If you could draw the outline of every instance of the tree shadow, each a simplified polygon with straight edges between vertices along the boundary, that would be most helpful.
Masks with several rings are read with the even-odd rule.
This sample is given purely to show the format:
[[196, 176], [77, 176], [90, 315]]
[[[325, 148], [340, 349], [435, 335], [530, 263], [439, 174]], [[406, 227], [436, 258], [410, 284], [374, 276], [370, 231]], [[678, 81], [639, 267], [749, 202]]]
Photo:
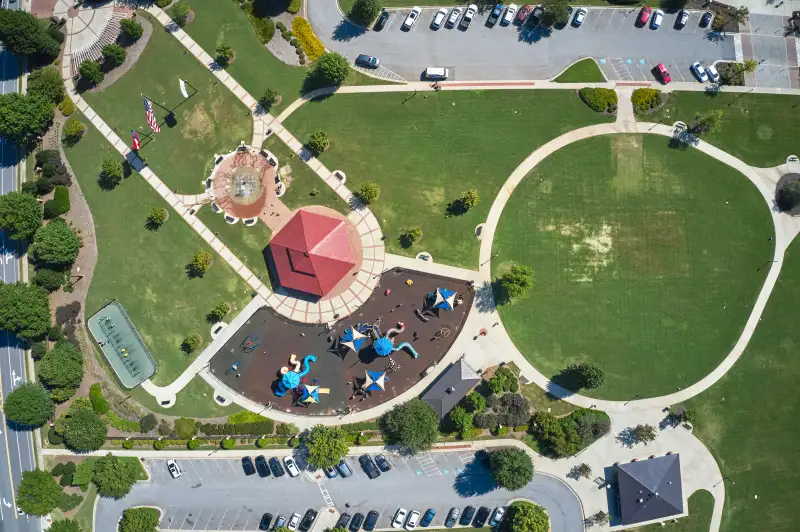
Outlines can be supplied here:
[[445, 217], [463, 216], [468, 210], [468, 208], [460, 198], [449, 203], [446, 208], [445, 213]]
[[620, 432], [615, 438], [615, 440], [624, 446], [628, 448], [632, 448], [639, 441], [636, 437], [634, 429], [631, 427], [627, 427]]
[[496, 306], [493, 283], [485, 281], [481, 285], [476, 285], [475, 292], [475, 305], [479, 313], [490, 313], [496, 311]]
[[409, 233], [403, 233], [398, 237], [398, 241], [400, 245], [403, 249], [407, 249], [411, 247], [414, 243]]
[[290, 0], [253, 0], [253, 15], [259, 18], [274, 17], [286, 12], [290, 4]]
[[81, 304], [78, 300], [73, 302], [59, 307], [58, 306], [55, 312], [55, 320], [58, 325], [63, 325], [76, 322], [81, 310]]
[[564, 389], [574, 393], [578, 392], [581, 388], [581, 378], [579, 372], [566, 368], [565, 368], [551, 378], [551, 381]]
[[315, 70], [313, 70], [308, 73], [304, 79], [299, 92], [300, 96], [322, 89], [330, 89], [330, 92], [320, 91], [321, 93], [309, 100], [309, 103], [317, 103], [325, 100], [334, 94], [337, 87], [330, 85], [332, 84]]
[[491, 492], [498, 488], [496, 482], [487, 466], [482, 458], [476, 454], [476, 458], [465, 465], [463, 470], [456, 475], [453, 485], [454, 490], [460, 497], [465, 498], [481, 496]]
[[530, 44], [534, 44], [551, 36], [553, 32], [553, 28], [539, 24], [535, 26], [531, 27], [526, 24], [521, 24], [516, 26], [518, 34], [518, 41]]
[[367, 29], [363, 27], [355, 25], [348, 20], [343, 18], [336, 26], [332, 35], [333, 40], [341, 42], [348, 42], [365, 34]]

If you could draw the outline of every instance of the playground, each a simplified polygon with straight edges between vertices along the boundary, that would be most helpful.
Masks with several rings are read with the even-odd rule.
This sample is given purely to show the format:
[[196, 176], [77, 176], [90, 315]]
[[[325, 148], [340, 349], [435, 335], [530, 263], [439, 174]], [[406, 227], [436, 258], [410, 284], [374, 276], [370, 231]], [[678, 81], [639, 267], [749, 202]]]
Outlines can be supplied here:
[[250, 399], [286, 412], [309, 415], [331, 415], [369, 408], [395, 397], [418, 382], [426, 370], [441, 360], [461, 331], [475, 294], [467, 282], [396, 268], [383, 273], [376, 291], [353, 315], [341, 318], [330, 326], [302, 324], [289, 321], [267, 308], [260, 309], [231, 338], [211, 360], [210, 370], [223, 384]]

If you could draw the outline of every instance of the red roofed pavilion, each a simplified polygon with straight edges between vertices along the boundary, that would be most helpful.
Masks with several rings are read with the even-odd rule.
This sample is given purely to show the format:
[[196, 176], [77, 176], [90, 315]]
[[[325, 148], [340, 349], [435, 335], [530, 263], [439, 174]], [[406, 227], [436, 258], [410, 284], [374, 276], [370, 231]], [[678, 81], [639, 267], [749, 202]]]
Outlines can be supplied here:
[[351, 244], [346, 221], [301, 209], [291, 219], [271, 240], [269, 246], [278, 283], [287, 289], [300, 291], [322, 297], [326, 296], [350, 271], [357, 263], [356, 255]]

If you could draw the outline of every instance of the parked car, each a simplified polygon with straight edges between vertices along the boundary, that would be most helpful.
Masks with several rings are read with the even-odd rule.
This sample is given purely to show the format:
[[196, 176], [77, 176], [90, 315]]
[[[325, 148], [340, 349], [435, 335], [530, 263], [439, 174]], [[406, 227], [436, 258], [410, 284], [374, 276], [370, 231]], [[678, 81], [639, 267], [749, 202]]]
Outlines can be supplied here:
[[336, 467], [338, 471], [342, 478], [346, 478], [352, 476], [353, 473], [352, 470], [343, 458]]
[[390, 12], [383, 10], [377, 20], [374, 27], [374, 31], [380, 31], [385, 27], [386, 23], [390, 17]]
[[446, 22], [445, 26], [449, 28], [454, 27], [458, 19], [462, 12], [462, 8], [456, 7], [451, 10], [451, 11]]
[[470, 4], [467, 8], [462, 18], [460, 23], [461, 27], [466, 30], [470, 25], [476, 13], [478, 8], [475, 4]]
[[428, 527], [432, 522], [436, 514], [436, 510], [430, 507], [425, 513], [422, 518], [420, 522], [420, 527]]
[[293, 531], [298, 529], [301, 517], [299, 513], [293, 513], [288, 522], [286, 526], [288, 529]]
[[376, 57], [363, 54], [361, 54], [356, 57], [355, 64], [368, 68], [377, 68], [380, 64], [380, 60]]
[[361, 513], [356, 513], [353, 517], [348, 528], [349, 532], [358, 532], [361, 526], [364, 521], [364, 515]]
[[168, 470], [173, 478], [176, 479], [182, 476], [182, 472], [177, 463], [174, 459], [167, 459], [166, 463]]
[[638, 23], [643, 26], [648, 22], [652, 9], [648, 6], [644, 6], [641, 10], [638, 19]]
[[489, 521], [489, 526], [493, 528], [498, 526], [502, 520], [505, 513], [504, 507], [496, 507], [493, 512], [490, 520]]
[[339, 518], [337, 522], [336, 523], [335, 528], [347, 528], [351, 520], [352, 516], [348, 513], [343, 513]]
[[405, 526], [405, 530], [414, 530], [417, 526], [420, 515], [419, 511], [413, 510], [409, 515], [406, 521]]
[[475, 514], [475, 507], [470, 505], [470, 506], [465, 507], [464, 511], [459, 521], [459, 525], [464, 526], [468, 526], [471, 522]]
[[528, 16], [531, 12], [534, 7], [530, 4], [524, 4], [519, 10], [517, 14], [516, 21], [517, 23], [522, 24], [524, 23]]
[[699, 24], [700, 27], [707, 27], [712, 21], [715, 15], [711, 12], [706, 12], [701, 18]]
[[375, 461], [382, 472], [387, 472], [391, 470], [391, 465], [387, 460], [384, 455], [380, 454], [375, 457]]
[[308, 532], [313, 526], [315, 521], [318, 514], [314, 509], [308, 509], [305, 513], [300, 523], [299, 528], [299, 532]]
[[543, 12], [543, 8], [540, 6], [535, 6], [531, 14], [527, 19], [526, 26], [532, 28], [539, 26], [540, 25]]
[[364, 523], [363, 528], [365, 531], [369, 532], [373, 531], [378, 520], [380, 515], [379, 512], [373, 510], [368, 513]]
[[402, 27], [404, 29], [409, 30], [413, 27], [417, 20], [421, 12], [421, 8], [414, 6], [404, 21]]
[[289, 456], [287, 456], [283, 459], [286, 469], [291, 477], [295, 477], [300, 474], [299, 470], [293, 458]]
[[398, 508], [391, 524], [392, 528], [402, 528], [405, 522], [408, 512], [405, 508]]
[[270, 470], [268, 466], [267, 461], [263, 455], [256, 456], [255, 463], [256, 469], [260, 477], [265, 478], [270, 476]]
[[324, 469], [325, 475], [326, 473], [327, 478], [334, 478], [339, 476], [338, 472], [335, 466], [332, 467]]
[[360, 457], [359, 461], [370, 479], [373, 479], [379, 477], [381, 473], [371, 456], [365, 454]]
[[473, 521], [473, 526], [476, 528], [481, 528], [485, 526], [486, 522], [489, 517], [490, 513], [490, 508], [483, 506], [478, 509], [476, 516]]
[[280, 462], [276, 457], [269, 458], [269, 465], [273, 475], [277, 478], [284, 476], [285, 472]]
[[439, 29], [441, 26], [447, 15], [447, 8], [440, 8], [437, 12], [433, 19], [431, 23], [431, 29]]
[[504, 7], [501, 3], [497, 3], [491, 12], [487, 20], [487, 25], [492, 25], [496, 23], [499, 19]]
[[686, 24], [688, 20], [689, 14], [687, 10], [683, 9], [679, 12], [676, 22], [676, 27], [680, 29], [682, 29]]
[[447, 518], [445, 522], [445, 527], [450, 528], [455, 526], [460, 513], [459, 509], [453, 506], [449, 512]]
[[670, 74], [669, 73], [663, 64], [664, 63], [659, 63], [656, 67], [657, 70], [664, 84], [668, 84], [671, 80]]
[[264, 513], [260, 521], [259, 526], [259, 531], [267, 531], [270, 529], [270, 525], [272, 520], [272, 514], [268, 513]]
[[281, 527], [285, 525], [286, 523], [286, 517], [282, 516], [279, 515], [276, 520], [275, 523], [274, 528], [276, 529]]
[[508, 5], [501, 21], [502, 25], [510, 25], [513, 20], [518, 8], [519, 7], [515, 4]]
[[256, 472], [252, 459], [249, 457], [243, 457], [241, 460], [242, 466], [245, 473], [248, 476], [255, 474]]
[[424, 78], [428, 80], [446, 80], [449, 74], [449, 70], [447, 68], [435, 67], [427, 67], [424, 73]]
[[579, 8], [576, 12], [572, 22], [575, 27], [580, 27], [585, 19], [587, 12], [587, 10], [583, 8]]
[[705, 67], [705, 69], [709, 79], [712, 83], [716, 83], [720, 81], [720, 76], [718, 72], [714, 66], [713, 65], [709, 65]]
[[650, 24], [651, 29], [658, 30], [663, 20], [664, 14], [663, 10], [657, 9], [654, 13]]
[[694, 62], [691, 66], [690, 69], [700, 82], [704, 82], [708, 81], [708, 76], [704, 67], [698, 62]]

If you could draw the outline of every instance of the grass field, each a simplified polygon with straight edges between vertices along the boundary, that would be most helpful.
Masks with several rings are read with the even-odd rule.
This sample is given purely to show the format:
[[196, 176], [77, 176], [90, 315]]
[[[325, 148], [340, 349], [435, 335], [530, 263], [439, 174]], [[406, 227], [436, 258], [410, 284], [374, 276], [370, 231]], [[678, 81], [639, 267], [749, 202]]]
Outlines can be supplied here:
[[800, 344], [800, 331], [796, 325], [797, 295], [800, 291], [800, 246], [796, 241], [789, 249], [784, 259], [781, 274], [758, 326], [744, 354], [721, 380], [707, 391], [687, 403], [688, 407], [696, 409], [699, 415], [694, 432], [710, 449], [716, 459], [725, 478], [725, 504], [721, 529], [739, 532], [786, 531], [797, 530], [797, 499], [800, 495], [800, 471], [795, 465], [799, 456], [797, 421], [800, 417], [800, 403], [797, 399], [797, 383], [800, 378], [800, 360], [797, 355]]
[[[236, 53], [235, 61], [227, 68], [227, 72], [257, 100], [269, 86], [277, 89], [283, 96], [282, 104], [273, 106], [272, 111], [276, 114], [312, 87], [305, 86], [306, 77], [310, 69], [306, 67], [293, 67], [282, 62], [263, 46], [258, 39], [246, 14], [238, 7], [238, 3], [228, 0], [192, 0], [191, 5], [196, 17], [183, 29], [208, 53], [214, 57], [216, 47], [223, 42], [229, 44]], [[387, 82], [366, 76], [352, 69], [344, 85], [384, 84]], [[276, 30], [274, 39], [282, 39], [280, 32]]]
[[592, 83], [606, 81], [597, 64], [594, 59], [588, 58], [579, 61], [575, 63], [568, 68], [552, 81], [559, 83]]
[[[530, 406], [536, 410], [544, 410], [556, 416], [564, 416], [574, 411], [577, 407], [548, 393], [536, 384], [524, 384], [520, 383], [519, 392], [528, 399]], [[519, 368], [512, 362], [507, 365], [515, 375], [519, 376], [520, 372]]]
[[691, 495], [688, 499], [688, 507], [689, 515], [685, 517], [678, 519], [677, 524], [670, 521], [663, 524], [654, 524], [633, 529], [629, 532], [654, 532], [658, 531], [669, 532], [708, 532], [713, 511], [714, 499], [710, 492], [703, 490], [698, 490]]
[[210, 338], [209, 326], [205, 320], [205, 314], [223, 299], [240, 309], [249, 302], [249, 289], [233, 270], [218, 257], [203, 279], [188, 279], [184, 268], [196, 251], [212, 250], [174, 211], [170, 211], [170, 219], [156, 232], [145, 229], [145, 222], [152, 206], [167, 206], [160, 196], [137, 174], [133, 174], [111, 191], [104, 191], [98, 186], [97, 177], [103, 158], [119, 156], [90, 124], [87, 134], [80, 142], [65, 151], [92, 212], [95, 227], [99, 257], [86, 301], [86, 315], [91, 315], [113, 297], [120, 301], [157, 362], [158, 368], [153, 380], [158, 385], [168, 384], [184, 370], [191, 359], [180, 350], [181, 341], [190, 333], [199, 333], [203, 338], [203, 348]]
[[271, 230], [260, 220], [252, 227], [246, 227], [240, 222], [232, 225], [225, 222], [223, 214], [213, 212], [209, 206], [205, 205], [197, 213], [198, 218], [213, 232], [217, 234], [218, 238], [252, 271], [257, 275], [263, 275], [266, 281], [268, 274], [263, 254], [263, 250], [267, 245], [271, 237]]
[[[348, 175], [347, 186], [355, 192], [365, 180], [376, 181], [381, 187], [381, 196], [372, 206], [386, 237], [387, 252], [413, 256], [421, 250], [431, 252], [435, 261], [477, 269], [479, 242], [474, 235], [475, 226], [483, 222], [500, 187], [519, 163], [541, 144], [569, 130], [610, 119], [585, 107], [573, 91], [468, 91], [428, 93], [341, 94], [303, 105], [288, 118], [285, 124], [302, 141], [307, 140], [312, 132], [322, 129], [330, 136], [331, 146], [320, 158], [330, 169], [339, 168]], [[446, 217], [447, 205], [473, 186], [480, 194], [480, 204], [462, 216]], [[423, 230], [422, 241], [405, 250], [398, 240], [402, 231], [417, 226]]]
[[606, 371], [606, 384], [587, 394], [598, 398], [625, 400], [637, 394], [646, 398], [671, 393], [704, 377], [727, 355], [740, 333], [766, 275], [765, 262], [772, 258], [772, 226], [767, 205], [750, 182], [728, 167], [695, 150], [677, 151], [668, 148], [664, 138], [655, 136], [617, 135], [591, 138], [569, 146], [544, 160], [515, 190], [503, 212], [494, 240], [493, 275], [499, 275], [514, 263], [528, 264], [536, 271], [536, 285], [531, 294], [499, 310], [516, 347], [541, 371], [552, 376], [571, 363], [589, 359]]
[[698, 113], [705, 113], [711, 109], [720, 109], [724, 112], [720, 133], [706, 136], [705, 140], [753, 166], [768, 167], [783, 164], [789, 155], [797, 155], [799, 150], [795, 141], [795, 124], [792, 106], [800, 101], [799, 97], [787, 95], [727, 93], [723, 91], [713, 98], [702, 92], [671, 92], [667, 104], [658, 111], [640, 118], [649, 122], [657, 122], [663, 119], [668, 125], [679, 119], [689, 124]]
[[[184, 47], [152, 19], [155, 29], [143, 53], [132, 69], [103, 92], [83, 94], [88, 103], [130, 145], [130, 128], [138, 129], [142, 146], [140, 154], [167, 186], [181, 193], [189, 194], [202, 192], [202, 180], [206, 178], [213, 165], [213, 154], [232, 152], [242, 139], [248, 142], [252, 139], [252, 119], [247, 108], [223, 84], [216, 84], [213, 75], [191, 55], [184, 55]], [[153, 141], [148, 141], [144, 135], [152, 133], [145, 119], [142, 94], [153, 101], [155, 114], [160, 124], [161, 132], [152, 134]], [[180, 92], [178, 77], [179, 75], [199, 91], [185, 101]], [[167, 113], [161, 106], [174, 110], [176, 124], [164, 124]]]

